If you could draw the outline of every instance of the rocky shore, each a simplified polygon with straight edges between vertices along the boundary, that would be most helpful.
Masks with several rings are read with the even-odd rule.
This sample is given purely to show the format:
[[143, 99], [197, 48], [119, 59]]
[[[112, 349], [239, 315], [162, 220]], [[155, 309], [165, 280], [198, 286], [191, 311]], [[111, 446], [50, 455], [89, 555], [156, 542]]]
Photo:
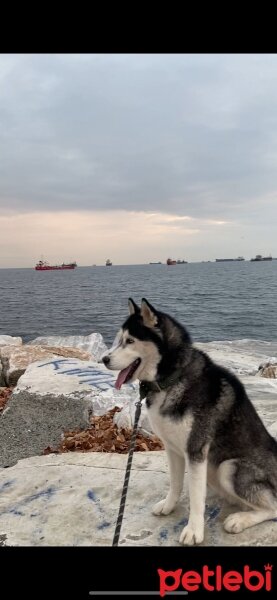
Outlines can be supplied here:
[[[117, 373], [108, 371], [99, 360], [106, 349], [102, 336], [97, 332], [86, 336], [59, 336], [41, 337], [23, 345], [21, 338], [0, 335], [0, 419], [1, 441], [0, 464], [0, 536], [5, 536], [5, 545], [51, 545], [57, 543], [55, 527], [60, 528], [59, 541], [60, 545], [111, 544], [116, 508], [119, 501], [126, 460], [123, 454], [128, 450], [128, 431], [133, 423], [138, 384], [130, 384], [117, 391], [114, 387]], [[133, 488], [128, 492], [129, 506], [122, 543], [130, 545], [177, 545], [176, 514], [167, 518], [167, 525], [151, 516], [151, 499], [160, 499], [160, 490], [168, 487], [166, 459], [159, 440], [154, 438], [143, 406], [134, 470]], [[235, 371], [246, 387], [251, 399], [269, 431], [277, 438], [277, 355], [263, 343], [257, 343], [254, 352], [252, 343], [230, 345], [219, 342], [210, 344], [197, 344], [220, 363]], [[211, 515], [225, 512], [217, 498], [207, 500], [208, 521], [209, 525], [204, 544], [260, 544], [261, 538], [270, 546], [276, 542], [276, 523], [270, 522], [237, 536], [226, 534]], [[95, 518], [89, 543], [85, 525], [88, 499]], [[58, 525], [57, 519], [62, 517], [66, 505], [67, 527]], [[185, 489], [183, 513], [179, 507], [180, 516], [188, 513], [187, 494]], [[133, 516], [136, 504], [143, 513], [142, 522]], [[77, 499], [79, 503], [76, 517]]]

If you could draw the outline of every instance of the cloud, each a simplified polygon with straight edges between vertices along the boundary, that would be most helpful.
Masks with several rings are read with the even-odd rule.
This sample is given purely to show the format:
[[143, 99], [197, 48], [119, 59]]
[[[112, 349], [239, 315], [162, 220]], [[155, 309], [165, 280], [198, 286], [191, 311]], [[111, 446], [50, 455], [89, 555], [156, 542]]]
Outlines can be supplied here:
[[277, 81], [275, 76], [277, 57], [272, 55], [13, 55], [0, 57], [0, 116], [1, 142], [0, 155], [0, 200], [3, 206], [15, 211], [76, 210], [144, 210], [223, 220], [232, 218], [234, 211], [239, 213], [242, 219], [250, 218], [250, 207], [266, 194], [277, 194], [277, 136]]
[[[70, 248], [68, 232], [73, 228], [78, 244], [71, 240], [74, 250], [85, 264], [90, 262], [92, 238], [97, 239], [98, 246], [92, 245], [98, 261], [103, 262], [108, 247], [120, 262], [126, 262], [126, 239], [132, 244], [132, 261], [141, 262], [178, 253], [180, 257], [188, 251], [195, 260], [208, 256], [199, 246], [199, 236], [212, 255], [226, 249], [233, 254], [235, 232], [242, 241], [239, 253], [256, 254], [256, 236], [261, 236], [259, 243], [274, 254], [273, 224], [277, 217], [277, 102], [276, 55], [0, 55], [0, 210], [7, 223], [15, 222], [15, 230], [9, 229], [14, 245], [3, 250], [3, 256], [20, 256], [32, 261], [40, 250], [40, 231], [44, 231], [47, 252], [51, 231], [57, 260], [65, 258]], [[143, 230], [147, 240], [145, 248], [141, 236], [136, 239], [136, 222]], [[85, 239], [76, 231], [76, 223], [87, 233]], [[102, 238], [96, 233], [93, 222], [101, 229]], [[20, 230], [20, 221], [28, 226], [26, 231]], [[23, 232], [26, 236], [26, 248], [23, 250]], [[91, 224], [90, 238], [86, 223]], [[61, 228], [58, 235], [55, 223]]]

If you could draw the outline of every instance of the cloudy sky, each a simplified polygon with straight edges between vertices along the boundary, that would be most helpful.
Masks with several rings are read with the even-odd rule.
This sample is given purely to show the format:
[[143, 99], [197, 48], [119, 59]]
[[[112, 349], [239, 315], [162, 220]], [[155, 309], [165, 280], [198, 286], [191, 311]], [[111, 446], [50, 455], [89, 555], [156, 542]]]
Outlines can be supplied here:
[[165, 260], [168, 256], [195, 261], [243, 255], [248, 258], [258, 253], [277, 255], [277, 55], [81, 55], [0, 55], [0, 267], [32, 266], [42, 255], [51, 262], [75, 259], [79, 265], [103, 264], [108, 256], [116, 265]]

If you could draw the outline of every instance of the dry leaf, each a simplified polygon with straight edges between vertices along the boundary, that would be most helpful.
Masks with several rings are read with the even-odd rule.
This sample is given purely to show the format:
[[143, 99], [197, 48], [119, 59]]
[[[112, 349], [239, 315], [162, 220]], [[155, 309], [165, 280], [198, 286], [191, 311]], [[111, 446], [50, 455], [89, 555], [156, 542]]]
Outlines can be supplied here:
[[[104, 415], [98, 416], [92, 416], [90, 420], [91, 424], [89, 428], [85, 430], [79, 430], [65, 432], [64, 437], [59, 447], [55, 450], [49, 446], [44, 450], [43, 454], [48, 454], [51, 452], [55, 452], [59, 453], [71, 451], [92, 452], [107, 452], [128, 453], [129, 449], [132, 430], [126, 429], [119, 430], [117, 426], [113, 422], [114, 413], [121, 411], [117, 406]], [[152, 451], [164, 449], [162, 443], [156, 436], [145, 437], [139, 432], [136, 439], [135, 451]]]

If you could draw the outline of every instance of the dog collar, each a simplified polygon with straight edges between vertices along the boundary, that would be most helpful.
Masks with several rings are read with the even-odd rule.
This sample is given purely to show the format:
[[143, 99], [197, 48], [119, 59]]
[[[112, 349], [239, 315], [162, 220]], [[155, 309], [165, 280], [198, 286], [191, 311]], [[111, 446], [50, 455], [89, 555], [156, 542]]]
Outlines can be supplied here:
[[140, 394], [140, 399], [144, 399], [149, 392], [158, 392], [162, 391], [166, 389], [176, 382], [179, 378], [182, 372], [182, 369], [178, 369], [174, 374], [165, 379], [158, 382], [156, 381], [141, 381], [139, 386]]
[[140, 394], [140, 398], [141, 400], [145, 398], [149, 392], [158, 392], [162, 391], [162, 389], [160, 385], [156, 382], [141, 381], [140, 384], [139, 388]]

